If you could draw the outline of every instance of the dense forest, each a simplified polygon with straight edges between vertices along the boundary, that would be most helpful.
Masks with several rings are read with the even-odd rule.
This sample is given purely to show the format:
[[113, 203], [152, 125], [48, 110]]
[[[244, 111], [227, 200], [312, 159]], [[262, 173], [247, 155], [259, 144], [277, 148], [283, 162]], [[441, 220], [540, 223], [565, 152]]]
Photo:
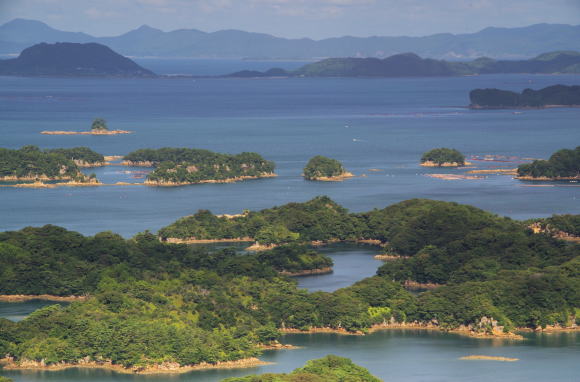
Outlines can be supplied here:
[[511, 91], [496, 89], [475, 89], [470, 92], [471, 107], [476, 108], [536, 108], [548, 106], [575, 106], [580, 105], [580, 86], [553, 85], [539, 90], [526, 89], [519, 93]]
[[580, 53], [571, 51], [556, 51], [542, 54], [529, 60], [496, 60], [485, 57], [466, 62], [440, 60], [429, 58], [423, 58], [413, 53], [406, 53], [398, 54], [382, 59], [370, 57], [366, 58], [350, 57], [329, 58], [305, 65], [292, 72], [277, 68], [273, 68], [264, 72], [246, 70], [230, 74], [228, 77], [370, 77], [414, 77], [455, 76], [481, 74], [506, 73], [578, 73], [580, 69]]
[[580, 145], [574, 149], [562, 149], [557, 151], [547, 160], [536, 160], [531, 163], [523, 164], [518, 167], [518, 177], [523, 179], [527, 178], [568, 179], [580, 179]]
[[332, 355], [328, 355], [320, 359], [308, 361], [304, 367], [296, 369], [289, 374], [268, 374], [229, 378], [221, 382], [381, 382], [381, 380], [373, 376], [364, 368], [355, 364], [349, 359]]
[[304, 178], [308, 180], [314, 180], [336, 178], [345, 175], [346, 171], [341, 163], [337, 160], [330, 158], [318, 155], [310, 159], [303, 171]]
[[[16, 360], [45, 360], [46, 364], [64, 361], [73, 363], [82, 358], [105, 360], [128, 367], [143, 367], [164, 362], [175, 362], [182, 365], [243, 359], [259, 354], [259, 345], [277, 340], [280, 329], [301, 329], [323, 327], [365, 333], [374, 325], [397, 323], [431, 324], [447, 330], [465, 326], [477, 331], [510, 330], [520, 327], [541, 327], [554, 324], [569, 325], [574, 320], [580, 321], [580, 246], [553, 238], [546, 234], [534, 234], [524, 223], [497, 216], [473, 207], [453, 203], [416, 199], [365, 213], [352, 214], [326, 197], [319, 197], [305, 203], [293, 203], [257, 212], [247, 212], [235, 219], [219, 218], [206, 211], [176, 222], [171, 232], [201, 232], [207, 236], [253, 235], [266, 227], [284, 227], [293, 243], [259, 253], [238, 252], [232, 249], [215, 249], [163, 242], [155, 235], [145, 232], [127, 240], [109, 231], [88, 237], [52, 225], [0, 233], [0, 294], [25, 294], [88, 295], [87, 300], [43, 308], [17, 324], [0, 318], [0, 353], [13, 355]], [[314, 240], [354, 240], [370, 238], [387, 242], [388, 252], [405, 256], [384, 264], [374, 276], [333, 292], [309, 292], [298, 288], [296, 282], [280, 273], [327, 265], [329, 261], [302, 244]], [[408, 280], [446, 284], [434, 290], [414, 295], [402, 286]]]
[[104, 163], [105, 160], [103, 155], [96, 152], [87, 147], [77, 147], [73, 148], [69, 148], [65, 149], [64, 148], [44, 150], [49, 153], [60, 154], [74, 161], [78, 164], [78, 163], [90, 165], [98, 165]]
[[275, 167], [274, 163], [266, 160], [256, 153], [245, 152], [237, 155], [223, 154], [200, 149], [176, 148], [163, 148], [159, 149], [141, 149], [128, 154], [124, 158], [125, 163], [131, 165], [144, 165], [156, 167], [148, 176], [147, 181], [151, 183], [174, 183], [178, 184], [195, 183], [206, 181], [223, 181], [246, 177], [255, 177], [272, 176]]
[[465, 157], [462, 153], [455, 149], [445, 148], [437, 148], [426, 152], [422, 155], [421, 159], [421, 163], [424, 164], [430, 163], [439, 166], [450, 165], [461, 166], [465, 164]]
[[87, 178], [79, 169], [73, 160], [78, 158], [81, 160], [98, 157], [99, 160], [102, 157], [92, 151], [92, 150], [85, 148], [42, 150], [35, 146], [25, 146], [16, 150], [0, 148], [0, 178], [24, 179], [59, 180], [68, 180], [83, 181]]

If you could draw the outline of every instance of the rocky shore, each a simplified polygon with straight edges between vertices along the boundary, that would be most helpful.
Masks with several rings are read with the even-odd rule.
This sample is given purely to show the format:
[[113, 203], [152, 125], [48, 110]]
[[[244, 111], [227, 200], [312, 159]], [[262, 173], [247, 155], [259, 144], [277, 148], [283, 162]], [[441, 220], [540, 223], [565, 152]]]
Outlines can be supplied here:
[[350, 178], [354, 177], [355, 175], [349, 172], [345, 172], [341, 174], [336, 176], [324, 177], [315, 177], [309, 180], [315, 181], [336, 182], [343, 181]]
[[48, 135], [110, 135], [129, 134], [133, 133], [132, 131], [120, 130], [97, 130], [95, 131], [42, 131], [41, 134]]
[[161, 240], [168, 243], [181, 244], [199, 244], [222, 243], [231, 243], [248, 242], [252, 242], [255, 240], [246, 236], [241, 238], [217, 239], [202, 239], [190, 238], [186, 239], [172, 238], [168, 238]]
[[514, 178], [519, 180], [534, 181], [569, 181], [580, 180], [580, 176], [568, 177], [543, 177], [523, 176], [517, 176]]
[[32, 370], [55, 371], [73, 368], [106, 369], [125, 374], [139, 374], [143, 375], [160, 374], [179, 374], [197, 370], [218, 369], [227, 369], [248, 368], [262, 366], [270, 364], [270, 363], [262, 361], [257, 358], [250, 358], [233, 361], [228, 361], [212, 363], [204, 363], [182, 366], [174, 362], [168, 362], [147, 366], [141, 366], [125, 367], [122, 365], [114, 364], [110, 361], [93, 361], [88, 358], [82, 359], [72, 363], [62, 362], [48, 365], [43, 361], [24, 360], [16, 361], [12, 358], [8, 357], [0, 360], [0, 362], [5, 370]]
[[293, 277], [300, 276], [319, 275], [324, 274], [328, 274], [333, 273], [333, 268], [331, 267], [324, 267], [326, 268], [321, 268], [308, 270], [304, 270], [296, 272], [292, 272], [284, 271], [279, 272], [281, 275]]
[[146, 180], [143, 184], [150, 186], [154, 186], [169, 187], [190, 185], [197, 184], [207, 184], [228, 183], [232, 183], [246, 180], [255, 179], [265, 178], [276, 177], [277, 175], [273, 173], [267, 173], [256, 176], [241, 176], [237, 177], [218, 180], [210, 179], [206, 180], [202, 180], [195, 182], [183, 182], [161, 181], [154, 181]]
[[420, 164], [421, 166], [426, 167], [461, 167], [465, 166], [473, 164], [469, 162], [466, 162], [463, 164], [456, 162], [448, 162], [438, 163], [431, 161], [425, 161]]
[[0, 295], [0, 302], [21, 302], [35, 300], [40, 300], [60, 302], [67, 302], [82, 301], [86, 299], [86, 296], [59, 296], [43, 294], [44, 295]]

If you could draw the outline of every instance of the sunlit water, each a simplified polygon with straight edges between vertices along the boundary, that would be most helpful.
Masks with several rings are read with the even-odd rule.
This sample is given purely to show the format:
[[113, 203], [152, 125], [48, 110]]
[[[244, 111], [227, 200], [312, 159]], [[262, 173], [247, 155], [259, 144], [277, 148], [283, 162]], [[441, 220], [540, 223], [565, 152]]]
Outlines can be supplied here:
[[[473, 162], [478, 167], [495, 166], [516, 167], [522, 158], [546, 158], [554, 151], [564, 147], [573, 148], [580, 143], [580, 109], [529, 110], [516, 113], [507, 110], [477, 111], [466, 109], [469, 89], [494, 87], [519, 91], [529, 86], [536, 89], [555, 84], [580, 84], [580, 76], [495, 75], [474, 77], [413, 79], [188, 79], [37, 79], [0, 77], [0, 147], [17, 148], [30, 143], [44, 148], [88, 146], [106, 155], [125, 154], [138, 148], [172, 146], [197, 147], [223, 152], [255, 151], [276, 162], [278, 177], [232, 184], [160, 188], [140, 186], [83, 188], [31, 189], [0, 188], [0, 231], [54, 223], [89, 235], [108, 229], [129, 236], [143, 230], [156, 230], [203, 207], [217, 213], [237, 213], [245, 209], [260, 209], [326, 194], [354, 212], [383, 207], [410, 198], [430, 198], [471, 204], [499, 214], [521, 219], [561, 213], [580, 213], [580, 190], [577, 183], [560, 183], [536, 188], [507, 176], [489, 176], [476, 180], [442, 180], [423, 176], [434, 173], [462, 173], [466, 170], [424, 169], [417, 164], [423, 151], [440, 146], [455, 147], [469, 156], [490, 154], [517, 157], [510, 162]], [[153, 380], [216, 381], [226, 377], [257, 372], [286, 372], [303, 365], [306, 360], [332, 353], [347, 356], [387, 381], [578, 381], [579, 334], [531, 335], [523, 342], [495, 342], [433, 332], [389, 331], [362, 337], [320, 334], [285, 336], [284, 342], [300, 345], [303, 349], [266, 352], [262, 358], [275, 364], [247, 370], [196, 372], [178, 376], [149, 377], [120, 375], [100, 370], [70, 370], [58, 372], [2, 372], [18, 381], [74, 381]], [[299, 278], [299, 285], [313, 290], [336, 290], [375, 273], [380, 263], [371, 257], [378, 252], [371, 247], [337, 247], [325, 249], [335, 262], [334, 274]], [[297, 67], [300, 63], [266, 63], [154, 60], [146, 63], [159, 73], [222, 74], [246, 68], [263, 70], [271, 66]], [[307, 160], [318, 153], [340, 159], [358, 177], [339, 183], [307, 182], [300, 175]], [[49, 136], [38, 134], [43, 130], [86, 130], [94, 117], [106, 117], [111, 128], [134, 130], [132, 135], [104, 137], [78, 136]], [[0, 315], [18, 321], [44, 303], [29, 302], [14, 304], [0, 304]], [[105, 184], [122, 180], [143, 181], [114, 166], [93, 170]], [[457, 358], [472, 353], [520, 358], [519, 362], [461, 361]]]

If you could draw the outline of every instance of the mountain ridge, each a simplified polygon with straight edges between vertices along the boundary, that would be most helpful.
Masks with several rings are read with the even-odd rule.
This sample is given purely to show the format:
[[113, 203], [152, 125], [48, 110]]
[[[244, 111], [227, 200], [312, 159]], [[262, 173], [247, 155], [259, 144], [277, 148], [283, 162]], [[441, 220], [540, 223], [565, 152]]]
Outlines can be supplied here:
[[375, 57], [382, 58], [405, 52], [412, 51], [424, 57], [454, 59], [469, 59], [485, 56], [496, 58], [529, 58], [546, 51], [563, 50], [580, 50], [580, 25], [554, 24], [536, 24], [524, 27], [512, 28], [489, 27], [475, 33], [465, 34], [440, 33], [426, 36], [371, 36], [367, 37], [345, 36], [315, 40], [308, 38], [293, 39], [277, 37], [269, 34], [231, 29], [212, 32], [205, 32], [195, 29], [179, 29], [167, 32], [145, 25], [117, 36], [96, 37], [80, 32], [68, 32], [57, 30], [42, 22], [34, 20], [15, 19], [0, 26], [0, 54], [15, 54], [29, 46], [42, 42], [95, 42], [107, 45], [119, 53], [128, 56], [187, 57], [196, 58], [245, 58], [312, 59], [328, 57]]

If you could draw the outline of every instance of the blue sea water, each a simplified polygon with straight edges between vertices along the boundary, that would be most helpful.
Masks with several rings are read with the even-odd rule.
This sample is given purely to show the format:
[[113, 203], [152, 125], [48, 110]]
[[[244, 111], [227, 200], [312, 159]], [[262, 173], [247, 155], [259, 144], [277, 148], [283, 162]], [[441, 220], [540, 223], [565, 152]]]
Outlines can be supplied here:
[[[430, 198], [471, 204], [496, 213], [519, 219], [580, 212], [580, 189], [573, 183], [535, 187], [507, 176], [491, 175], [479, 180], [442, 180], [423, 176], [430, 173], [462, 173], [466, 170], [425, 169], [418, 165], [422, 152], [435, 147], [454, 147], [468, 155], [501, 155], [522, 158], [546, 158], [557, 149], [577, 146], [580, 141], [580, 109], [568, 108], [515, 112], [508, 110], [470, 110], [466, 108], [470, 89], [493, 87], [516, 90], [539, 88], [557, 83], [580, 84], [580, 75], [487, 75], [473, 77], [372, 79], [366, 78], [220, 79], [70, 79], [0, 77], [0, 147], [15, 148], [30, 144], [44, 148], [86, 146], [108, 155], [122, 155], [139, 148], [172, 146], [193, 147], [231, 153], [255, 151], [276, 162], [278, 177], [231, 184], [210, 184], [171, 188], [155, 188], [140, 186], [107, 186], [91, 188], [24, 189], [0, 188], [0, 230], [18, 229], [30, 225], [57, 224], [87, 234], [110, 230], [129, 236], [146, 229], [155, 231], [180, 217], [204, 208], [217, 213], [237, 213], [244, 209], [261, 209], [293, 201], [304, 201], [321, 194], [328, 195], [354, 212], [386, 206], [410, 198]], [[306, 182], [301, 177], [302, 169], [309, 158], [318, 154], [335, 157], [358, 177], [339, 183]], [[105, 117], [111, 128], [134, 130], [135, 134], [115, 136], [49, 136], [39, 134], [44, 130], [86, 130], [95, 117]], [[120, 166], [93, 170], [106, 184], [119, 179]], [[479, 169], [491, 165], [515, 168], [520, 161], [508, 162], [473, 162]], [[224, 72], [242, 69], [246, 62], [227, 61]]]
[[[470, 204], [518, 219], [546, 216], [556, 213], [580, 213], [580, 190], [577, 183], [540, 184], [538, 188], [506, 176], [492, 175], [473, 180], [443, 180], [424, 176], [435, 173], [464, 174], [466, 170], [421, 168], [418, 164], [422, 152], [440, 146], [455, 147], [469, 156], [497, 155], [509, 157], [508, 162], [473, 162], [478, 169], [496, 166], [515, 168], [523, 158], [547, 158], [555, 150], [580, 144], [580, 109], [569, 108], [515, 112], [507, 110], [484, 111], [467, 109], [469, 91], [474, 88], [536, 89], [555, 84], [580, 84], [580, 75], [490, 75], [473, 77], [376, 79], [363, 78], [223, 79], [63, 79], [0, 77], [0, 147], [17, 148], [30, 143], [44, 148], [86, 146], [107, 155], [122, 155], [139, 148], [172, 146], [193, 147], [231, 153], [255, 151], [276, 162], [278, 177], [231, 184], [211, 184], [169, 188], [137, 186], [109, 186], [82, 188], [33, 189], [0, 188], [0, 231], [54, 223], [89, 235], [108, 229], [129, 236], [147, 229], [153, 231], [203, 207], [217, 213], [237, 213], [244, 209], [261, 209], [293, 201], [304, 201], [318, 195], [328, 195], [354, 212], [378, 208], [411, 198], [429, 198]], [[95, 370], [70, 370], [59, 372], [3, 372], [18, 381], [58, 381], [167, 380], [216, 381], [229, 376], [268, 371], [290, 371], [310, 359], [333, 353], [348, 356], [387, 381], [576, 381], [578, 375], [579, 335], [530, 335], [527, 341], [514, 343], [471, 339], [443, 333], [412, 332], [380, 332], [366, 337], [342, 337], [334, 335], [287, 336], [284, 341], [305, 347], [299, 350], [268, 352], [262, 358], [276, 364], [254, 370], [210, 371], [176, 376], [136, 377]], [[374, 273], [380, 263], [372, 259], [374, 249], [338, 247], [326, 249], [336, 262], [335, 274], [298, 279], [300, 286], [314, 290], [335, 290]], [[291, 69], [301, 64], [204, 60], [143, 60], [139, 62], [159, 73], [214, 75], [245, 69], [263, 70], [275, 65]], [[306, 182], [299, 176], [308, 158], [319, 153], [339, 159], [357, 177], [338, 183]], [[135, 134], [103, 137], [40, 135], [43, 130], [87, 130], [95, 117], [106, 117], [111, 128], [134, 130]], [[37, 303], [0, 304], [0, 315], [17, 320], [38, 307]], [[121, 172], [128, 169], [112, 166], [93, 170], [105, 184], [122, 180], [141, 181]], [[457, 358], [473, 353], [521, 358], [515, 363], [461, 361]]]

